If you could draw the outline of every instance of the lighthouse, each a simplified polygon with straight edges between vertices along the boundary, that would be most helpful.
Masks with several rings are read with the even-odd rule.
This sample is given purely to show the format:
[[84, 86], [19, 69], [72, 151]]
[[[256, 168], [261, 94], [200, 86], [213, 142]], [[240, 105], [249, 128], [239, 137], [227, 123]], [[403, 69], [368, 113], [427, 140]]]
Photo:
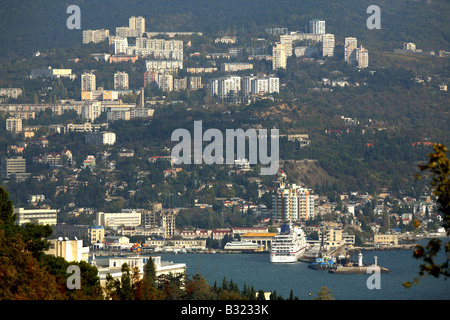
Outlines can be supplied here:
[[361, 252], [358, 254], [358, 266], [361, 267], [363, 266], [362, 260], [363, 256]]

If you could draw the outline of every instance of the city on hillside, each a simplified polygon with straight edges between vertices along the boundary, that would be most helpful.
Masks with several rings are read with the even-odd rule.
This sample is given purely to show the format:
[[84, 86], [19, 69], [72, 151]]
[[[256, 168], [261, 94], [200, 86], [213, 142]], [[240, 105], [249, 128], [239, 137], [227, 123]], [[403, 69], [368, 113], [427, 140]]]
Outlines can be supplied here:
[[[380, 91], [391, 86], [403, 86], [445, 97], [448, 85], [434, 74], [414, 74], [401, 70], [391, 76], [392, 69], [372, 66], [367, 44], [350, 34], [341, 39], [329, 32], [327, 22], [318, 18], [308, 21], [307, 30], [289, 30], [283, 26], [266, 28], [259, 33], [221, 32], [213, 36], [194, 31], [153, 32], [147, 28], [145, 18], [133, 15], [126, 26], [117, 26], [114, 32], [107, 29], [83, 30], [79, 45], [71, 53], [55, 50], [40, 50], [21, 62], [26, 73], [21, 86], [0, 88], [0, 125], [1, 185], [12, 198], [17, 225], [35, 224], [50, 225], [52, 229], [50, 254], [95, 265], [100, 255], [117, 254], [108, 267], [137, 263], [142, 269], [145, 262], [134, 260], [136, 254], [167, 252], [180, 253], [234, 251], [226, 245], [236, 241], [254, 243], [254, 252], [269, 252], [273, 240], [285, 222], [303, 228], [309, 249], [319, 249], [329, 253], [345, 248], [398, 248], [408, 241], [444, 234], [443, 219], [430, 185], [413, 179], [406, 181], [396, 163], [411, 164], [408, 173], [414, 171], [436, 141], [429, 135], [410, 141], [407, 132], [392, 143], [388, 141], [389, 133], [404, 134], [390, 119], [382, 120], [363, 115], [357, 118], [341, 110], [342, 105], [361, 102], [362, 90]], [[255, 130], [276, 128], [280, 129], [280, 167], [274, 176], [259, 175], [261, 165], [250, 163], [249, 154], [231, 164], [177, 164], [171, 153], [171, 133], [178, 128], [192, 129], [192, 121], [202, 119], [209, 128]], [[404, 48], [392, 48], [390, 55], [402, 58], [428, 57], [448, 59], [450, 53], [444, 49], [423, 51], [404, 38]], [[376, 161], [389, 159], [387, 176], [377, 176], [364, 161]], [[162, 261], [156, 256], [154, 263], [160, 268], [182, 273], [187, 266]], [[329, 126], [323, 122], [322, 113], [311, 97], [316, 97], [331, 109]], [[335, 94], [345, 98], [333, 105], [328, 99]], [[104, 265], [99, 279], [104, 283], [109, 269]], [[353, 162], [347, 159], [349, 154], [358, 159]], [[297, 103], [305, 106], [304, 110], [296, 109]]]

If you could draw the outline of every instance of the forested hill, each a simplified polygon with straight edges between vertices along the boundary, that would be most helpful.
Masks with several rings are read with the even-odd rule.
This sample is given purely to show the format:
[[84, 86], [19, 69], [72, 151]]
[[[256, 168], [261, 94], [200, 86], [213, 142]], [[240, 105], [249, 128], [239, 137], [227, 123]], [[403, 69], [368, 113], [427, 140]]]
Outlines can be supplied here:
[[[335, 34], [339, 43], [346, 36], [355, 36], [370, 50], [377, 49], [390, 51], [401, 46], [404, 41], [415, 42], [419, 48], [426, 50], [449, 49], [450, 37], [450, 25], [447, 20], [450, 15], [450, 2], [446, 0], [379, 0], [375, 2], [381, 9], [381, 30], [367, 30], [366, 21], [370, 14], [366, 13], [367, 7], [375, 3], [371, 0], [345, 0], [337, 1], [315, 0], [230, 0], [226, 1], [208, 0], [73, 0], [69, 2], [58, 0], [3, 0], [0, 9], [0, 57], [9, 57], [43, 49], [71, 46], [82, 42], [82, 30], [101, 28], [108, 28], [114, 35], [116, 26], [127, 26], [129, 16], [145, 16], [148, 31], [196, 31], [208, 34], [218, 34], [222, 32], [257, 32], [264, 33], [267, 27], [286, 27], [293, 31], [304, 31], [310, 20], [317, 18], [326, 20], [327, 32]], [[68, 5], [78, 5], [81, 10], [81, 30], [69, 30], [66, 26], [67, 19], [70, 15], [66, 13]]]

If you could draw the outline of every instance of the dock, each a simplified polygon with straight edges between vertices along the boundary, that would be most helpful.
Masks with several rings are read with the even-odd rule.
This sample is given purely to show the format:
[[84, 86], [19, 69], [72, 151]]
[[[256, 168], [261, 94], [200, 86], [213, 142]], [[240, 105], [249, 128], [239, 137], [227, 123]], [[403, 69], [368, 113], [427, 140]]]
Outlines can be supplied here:
[[380, 266], [374, 265], [370, 265], [372, 266], [338, 266], [335, 268], [328, 271], [331, 273], [351, 274], [360, 273], [369, 273], [378, 269], [381, 272], [386, 273], [390, 272], [388, 269]]

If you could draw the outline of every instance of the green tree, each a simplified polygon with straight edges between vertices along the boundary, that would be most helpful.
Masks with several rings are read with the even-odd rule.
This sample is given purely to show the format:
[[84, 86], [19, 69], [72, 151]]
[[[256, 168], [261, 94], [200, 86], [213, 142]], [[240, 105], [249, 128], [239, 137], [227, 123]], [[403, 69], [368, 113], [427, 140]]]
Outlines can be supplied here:
[[107, 274], [106, 279], [106, 298], [114, 300], [135, 300], [136, 297], [135, 292], [135, 285], [138, 281], [138, 271], [136, 267], [130, 272], [130, 268], [127, 263], [124, 263], [121, 268], [122, 275], [120, 279], [114, 279], [111, 274]]
[[[419, 165], [420, 170], [429, 174], [431, 178], [431, 184], [434, 188], [433, 192], [437, 199], [438, 208], [442, 215], [443, 219], [443, 226], [447, 232], [447, 236], [450, 235], [450, 160], [447, 155], [448, 151], [447, 147], [442, 144], [434, 144], [433, 147], [434, 152], [428, 155], [428, 163]], [[441, 263], [436, 262], [435, 259], [442, 246], [441, 240], [435, 238], [430, 240], [426, 246], [417, 245], [413, 254], [414, 258], [422, 260], [424, 263], [420, 265], [419, 278], [414, 278], [414, 283], [418, 284], [422, 276], [431, 275], [435, 277], [444, 276], [446, 280], [450, 273], [449, 267], [450, 253], [450, 241], [444, 245], [445, 255], [445, 260]], [[411, 282], [404, 282], [405, 287], [411, 287]], [[420, 174], [417, 174], [417, 179], [421, 178]]]
[[59, 285], [57, 279], [41, 266], [39, 262], [27, 248], [26, 244], [19, 233], [12, 237], [5, 236], [4, 230], [0, 230], [0, 300], [65, 300], [67, 297], [63, 293], [64, 289]]
[[333, 296], [333, 294], [331, 290], [327, 287], [323, 286], [320, 291], [317, 292], [318, 297], [313, 300], [335, 300]]
[[5, 230], [6, 235], [10, 235], [14, 227], [14, 223], [16, 219], [16, 214], [14, 213], [13, 204], [12, 200], [9, 200], [9, 195], [7, 191], [2, 187], [0, 187], [0, 228], [4, 230]]

